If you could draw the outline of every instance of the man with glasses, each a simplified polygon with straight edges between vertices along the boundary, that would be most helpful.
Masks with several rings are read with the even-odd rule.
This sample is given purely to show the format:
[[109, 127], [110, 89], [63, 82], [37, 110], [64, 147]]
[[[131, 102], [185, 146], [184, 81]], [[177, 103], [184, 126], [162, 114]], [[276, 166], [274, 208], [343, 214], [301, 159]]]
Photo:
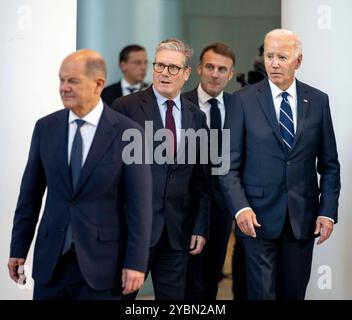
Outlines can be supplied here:
[[146, 75], [148, 62], [147, 58], [147, 54], [145, 48], [139, 45], [133, 44], [134, 45], [129, 45], [122, 49], [119, 56], [119, 66], [123, 74], [123, 78], [118, 82], [111, 85], [105, 88], [102, 93], [102, 98], [105, 103], [111, 106], [115, 99], [147, 88], [148, 84], [143, 81]]
[[[194, 104], [180, 96], [181, 89], [189, 77], [191, 70], [189, 63], [192, 53], [192, 49], [182, 41], [175, 39], [167, 39], [157, 46], [155, 59], [153, 65], [153, 83], [151, 87], [144, 91], [118, 99], [113, 103], [112, 108], [117, 111], [122, 113], [144, 126], [146, 121], [152, 121], [154, 133], [158, 130], [164, 128], [169, 129], [172, 134], [172, 163], [158, 164], [154, 161], [152, 165], [153, 187], [153, 224], [148, 269], [151, 273], [156, 299], [184, 299], [187, 262], [189, 252], [193, 254], [200, 254], [208, 236], [208, 213], [210, 206], [210, 193], [209, 182], [210, 174], [208, 165], [201, 165], [199, 159], [200, 149], [199, 144], [192, 150], [196, 155], [196, 164], [180, 163], [173, 163], [178, 153], [183, 153], [180, 147], [181, 134], [180, 129], [206, 129], [206, 116]], [[154, 151], [160, 147], [161, 141], [154, 141]], [[185, 159], [189, 158], [186, 152]]]

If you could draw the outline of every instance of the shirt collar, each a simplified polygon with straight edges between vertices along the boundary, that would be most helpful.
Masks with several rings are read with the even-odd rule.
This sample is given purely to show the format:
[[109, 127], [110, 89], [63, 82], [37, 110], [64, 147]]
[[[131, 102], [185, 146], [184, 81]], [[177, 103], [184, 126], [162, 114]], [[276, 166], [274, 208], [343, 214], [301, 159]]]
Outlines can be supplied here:
[[215, 97], [210, 96], [209, 94], [205, 92], [203, 88], [202, 89], [201, 84], [199, 84], [197, 90], [198, 98], [200, 103], [204, 104], [209, 101], [208, 100], [213, 98], [217, 100], [220, 104], [224, 105], [223, 96], [223, 91], [221, 91], [219, 95]]
[[97, 126], [103, 111], [103, 103], [101, 99], [99, 99], [99, 101], [97, 105], [87, 114], [82, 118], [80, 118], [74, 113], [70, 110], [69, 115], [69, 123], [71, 123], [78, 119], [84, 120], [86, 122], [94, 126]]
[[[167, 100], [172, 100], [166, 98], [157, 92], [157, 90], [152, 86], [154, 94], [155, 94], [157, 101], [157, 102], [159, 106], [164, 104]], [[175, 105], [178, 110], [181, 110], [181, 105], [180, 92], [173, 100]]]
[[[269, 79], [268, 78], [270, 88], [274, 99], [280, 96], [283, 91], [277, 86]], [[296, 99], [296, 94], [297, 96], [296, 89], [296, 81], [295, 77], [292, 83], [288, 89], [284, 91], [286, 92], [294, 99]]]
[[140, 89], [141, 85], [141, 83], [138, 83], [133, 85], [128, 82], [125, 78], [122, 78], [121, 81], [121, 85], [123, 89], [128, 88], [134, 88], [138, 90]]

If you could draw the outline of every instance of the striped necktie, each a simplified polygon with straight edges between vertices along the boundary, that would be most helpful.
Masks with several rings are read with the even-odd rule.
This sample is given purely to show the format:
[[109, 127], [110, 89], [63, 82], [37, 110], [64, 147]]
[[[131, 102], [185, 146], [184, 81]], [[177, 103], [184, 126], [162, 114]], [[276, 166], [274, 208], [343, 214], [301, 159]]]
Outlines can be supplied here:
[[284, 143], [288, 152], [291, 152], [292, 147], [294, 140], [294, 125], [293, 121], [292, 110], [288, 100], [288, 94], [287, 92], [283, 92], [281, 93], [282, 99], [280, 107], [280, 114], [279, 121], [280, 129]]

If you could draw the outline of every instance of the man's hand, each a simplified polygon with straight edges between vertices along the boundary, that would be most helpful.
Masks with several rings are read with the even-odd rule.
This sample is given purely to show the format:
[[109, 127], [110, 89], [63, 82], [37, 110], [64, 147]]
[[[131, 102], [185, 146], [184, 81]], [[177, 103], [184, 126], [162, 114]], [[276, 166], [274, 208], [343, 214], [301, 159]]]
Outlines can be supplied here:
[[14, 258], [10, 257], [8, 262], [8, 266], [10, 278], [15, 282], [18, 283], [20, 276], [21, 276], [18, 271], [18, 267], [20, 266], [24, 266], [25, 262], [25, 259], [23, 258]]
[[261, 225], [257, 222], [255, 213], [250, 209], [248, 209], [243, 211], [237, 216], [236, 220], [237, 224], [242, 232], [245, 234], [254, 238], [256, 237], [255, 227], [261, 227]]
[[324, 217], [318, 217], [316, 221], [316, 226], [314, 234], [317, 235], [320, 233], [320, 236], [318, 241], [317, 244], [321, 244], [322, 243], [329, 238], [333, 230], [333, 222], [330, 220]]
[[126, 295], [140, 289], [144, 282], [145, 273], [139, 271], [128, 269], [123, 269], [122, 272], [122, 287], [123, 289], [122, 294]]
[[196, 255], [200, 254], [206, 242], [206, 240], [203, 236], [197, 235], [192, 235], [190, 243], [190, 252], [188, 252], [192, 255]]

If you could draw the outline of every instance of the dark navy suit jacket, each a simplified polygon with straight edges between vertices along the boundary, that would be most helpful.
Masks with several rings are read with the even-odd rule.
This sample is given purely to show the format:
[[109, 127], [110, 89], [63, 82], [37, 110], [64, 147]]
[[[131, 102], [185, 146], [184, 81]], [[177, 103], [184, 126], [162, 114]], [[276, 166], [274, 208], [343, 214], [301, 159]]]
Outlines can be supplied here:
[[[225, 109], [225, 119], [223, 129], [230, 129], [231, 126], [230, 121], [232, 121], [234, 117], [232, 114], [234, 111], [234, 104], [233, 106], [235, 100], [231, 94], [223, 92], [223, 97]], [[213, 196], [216, 201], [217, 205], [222, 209], [226, 209], [226, 202], [223, 196], [222, 191], [219, 184], [219, 180], [217, 175], [211, 176], [212, 184], [212, 191]], [[197, 91], [197, 87], [191, 91], [183, 93], [182, 96], [190, 101], [195, 104], [199, 109], [199, 103]]]
[[[161, 237], [164, 226], [166, 224], [170, 243], [173, 248], [177, 250], [188, 250], [191, 235], [201, 235], [207, 238], [208, 236], [210, 200], [210, 191], [209, 182], [210, 175], [209, 166], [199, 164], [199, 144], [197, 144], [196, 154], [198, 159], [196, 164], [168, 164], [160, 165], [154, 162], [152, 165], [153, 187], [153, 225], [151, 242], [151, 246], [155, 245]], [[122, 97], [116, 100], [112, 106], [113, 109], [123, 114], [144, 126], [146, 121], [153, 121], [153, 133], [163, 128], [163, 124], [155, 95], [151, 87], [143, 91]], [[181, 97], [182, 111], [182, 129], [188, 129], [192, 128], [196, 130], [206, 128], [206, 117], [197, 107], [187, 100]], [[154, 151], [161, 142], [154, 141]], [[187, 163], [187, 154], [185, 157]]]
[[[33, 265], [33, 278], [43, 284], [47, 284], [51, 279], [62, 250], [67, 224], [71, 221], [73, 235], [79, 266], [86, 281], [93, 289], [104, 290], [121, 286], [121, 268], [128, 268], [145, 272], [147, 265], [152, 218], [151, 174], [149, 165], [125, 165], [122, 160], [122, 149], [128, 143], [121, 140], [124, 129], [133, 128], [143, 131], [136, 123], [117, 113], [105, 105], [90, 149], [81, 173], [76, 190], [72, 189], [67, 156], [68, 110], [62, 110], [49, 115], [39, 120], [36, 124], [33, 135], [28, 160], [22, 180], [19, 198], [15, 214], [11, 245], [10, 257], [26, 258], [35, 230], [45, 189], [47, 192], [46, 202], [35, 245]], [[124, 206], [127, 210], [125, 215]]]
[[[256, 84], [245, 88], [234, 95], [236, 99], [234, 117], [231, 122], [231, 164], [229, 174], [220, 177], [220, 182], [222, 186], [229, 209], [233, 215], [245, 207], [251, 207], [256, 214], [261, 227], [257, 229], [257, 237], [273, 239], [279, 236], [284, 224], [287, 210], [294, 235], [299, 240], [312, 237], [317, 216], [321, 215], [331, 217], [337, 223], [338, 200], [340, 188], [340, 171], [330, 110], [328, 96], [324, 93], [297, 80], [297, 127], [292, 151], [288, 153], [285, 148], [280, 131], [269, 84], [267, 79]], [[316, 173], [320, 175], [320, 181]]]

